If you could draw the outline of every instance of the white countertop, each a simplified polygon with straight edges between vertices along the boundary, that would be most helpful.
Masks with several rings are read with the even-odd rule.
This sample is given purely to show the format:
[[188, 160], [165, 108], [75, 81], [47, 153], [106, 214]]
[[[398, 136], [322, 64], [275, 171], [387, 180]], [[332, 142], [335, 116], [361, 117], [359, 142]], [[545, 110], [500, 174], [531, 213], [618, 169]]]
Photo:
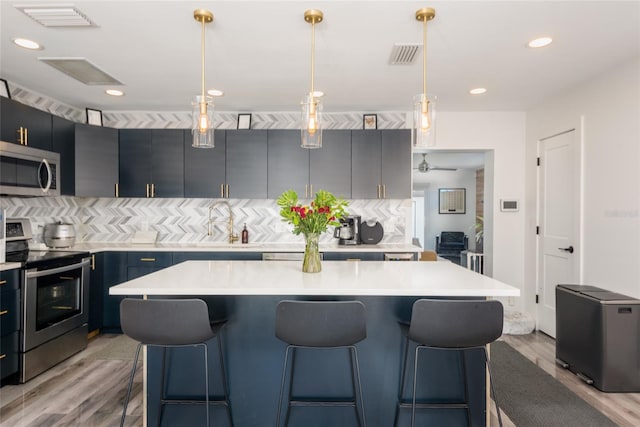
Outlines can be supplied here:
[[295, 295], [370, 296], [450, 296], [493, 297], [520, 296], [519, 289], [449, 262], [323, 261], [321, 273], [303, 273], [301, 261], [187, 261], [110, 288], [110, 295]]
[[0, 271], [2, 271], [14, 269], [19, 268], [21, 267], [21, 263], [13, 262], [6, 262], [4, 263], [0, 263]]
[[[304, 252], [304, 242], [298, 243], [254, 243], [244, 244], [238, 243], [230, 244], [222, 242], [203, 242], [181, 243], [173, 242], [163, 243], [141, 244], [109, 242], [80, 242], [69, 248], [63, 248], [59, 250], [99, 252], [108, 251], [170, 251], [201, 252]], [[336, 243], [320, 244], [319, 248], [321, 252], [372, 252], [417, 253], [422, 252], [423, 248], [407, 243], [394, 243], [371, 245], [340, 245]], [[47, 249], [43, 244], [42, 248], [33, 246], [32, 249]]]

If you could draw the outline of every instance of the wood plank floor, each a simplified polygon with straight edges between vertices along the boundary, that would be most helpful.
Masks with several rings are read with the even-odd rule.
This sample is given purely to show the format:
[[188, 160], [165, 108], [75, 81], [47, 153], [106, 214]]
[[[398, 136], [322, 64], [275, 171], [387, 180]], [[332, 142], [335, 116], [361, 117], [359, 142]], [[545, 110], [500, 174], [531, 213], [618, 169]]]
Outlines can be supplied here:
[[[107, 352], [123, 336], [106, 334], [94, 338], [86, 350], [23, 385], [9, 385], [0, 389], [0, 427], [57, 427], [61, 426], [110, 427], [119, 425], [122, 403], [133, 354], [128, 357], [120, 357]], [[579, 380], [576, 376], [555, 364], [555, 341], [540, 332], [521, 336], [504, 335], [502, 339], [619, 425], [632, 427], [640, 425], [640, 393], [603, 393]], [[141, 391], [141, 377], [140, 370], [135, 380], [126, 426], [142, 426]], [[514, 426], [503, 413], [504, 426]], [[491, 425], [497, 425], [494, 412]]]

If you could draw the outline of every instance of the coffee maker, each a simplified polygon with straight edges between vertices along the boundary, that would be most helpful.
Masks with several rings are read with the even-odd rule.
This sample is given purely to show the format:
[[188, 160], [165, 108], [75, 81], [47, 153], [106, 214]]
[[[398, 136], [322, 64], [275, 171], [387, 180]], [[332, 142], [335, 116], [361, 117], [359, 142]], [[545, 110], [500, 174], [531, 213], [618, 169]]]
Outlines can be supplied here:
[[360, 238], [361, 216], [357, 215], [349, 215], [339, 220], [342, 224], [334, 229], [334, 237], [339, 239], [339, 245], [358, 245], [361, 243]]

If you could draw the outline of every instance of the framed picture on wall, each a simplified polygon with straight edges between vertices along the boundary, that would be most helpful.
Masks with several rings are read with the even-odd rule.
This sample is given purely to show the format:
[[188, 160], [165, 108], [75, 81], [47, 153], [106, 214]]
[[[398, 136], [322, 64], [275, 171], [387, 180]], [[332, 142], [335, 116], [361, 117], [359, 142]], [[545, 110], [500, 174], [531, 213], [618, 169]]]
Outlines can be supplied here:
[[251, 114], [238, 114], [238, 118], [237, 129], [250, 129], [251, 127]]
[[466, 188], [439, 188], [439, 214], [462, 214], [466, 213]]
[[363, 116], [363, 129], [367, 130], [368, 129], [374, 130], [377, 129], [377, 115], [375, 114], [366, 114], [364, 115]]
[[103, 124], [102, 111], [88, 108], [86, 108], [87, 124], [92, 125], [99, 126], [103, 126]]

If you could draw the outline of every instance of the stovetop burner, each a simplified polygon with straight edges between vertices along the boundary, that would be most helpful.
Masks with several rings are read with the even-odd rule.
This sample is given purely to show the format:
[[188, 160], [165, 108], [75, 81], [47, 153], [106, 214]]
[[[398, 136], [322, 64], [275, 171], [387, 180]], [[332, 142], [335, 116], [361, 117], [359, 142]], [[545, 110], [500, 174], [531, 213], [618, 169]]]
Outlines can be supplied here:
[[55, 264], [72, 264], [76, 262], [80, 262], [83, 258], [89, 257], [91, 253], [84, 251], [70, 251], [48, 250], [25, 250], [25, 251], [9, 253], [6, 256], [6, 262], [17, 262], [22, 263], [23, 267], [30, 268], [34, 268], [44, 266], [51, 267]]

